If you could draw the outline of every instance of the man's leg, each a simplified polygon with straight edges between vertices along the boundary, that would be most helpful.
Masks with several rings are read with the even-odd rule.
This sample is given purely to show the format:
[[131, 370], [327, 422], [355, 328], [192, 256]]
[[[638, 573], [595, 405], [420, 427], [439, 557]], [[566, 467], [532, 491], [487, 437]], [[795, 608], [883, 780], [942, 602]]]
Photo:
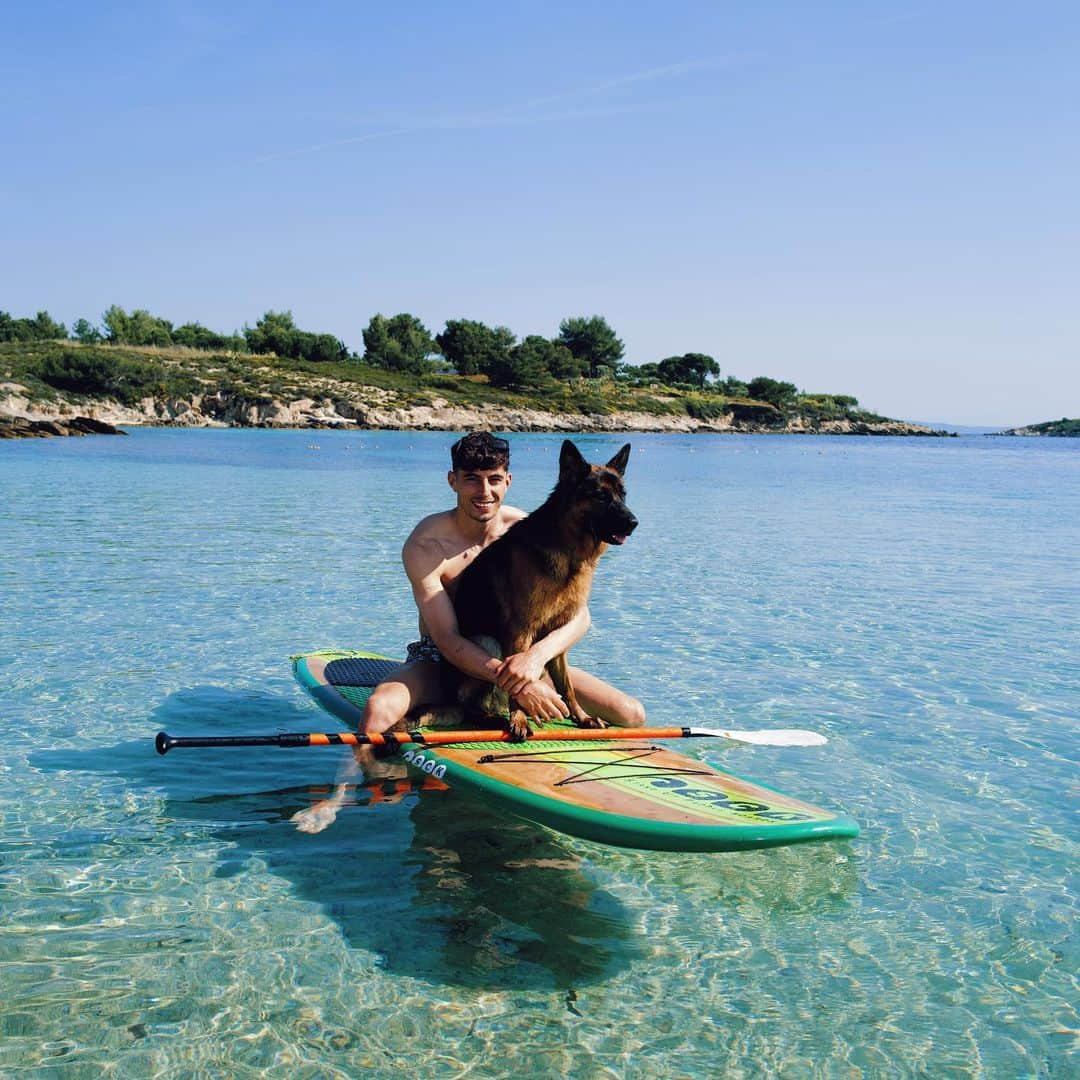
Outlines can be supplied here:
[[574, 689], [580, 703], [590, 715], [599, 717], [612, 725], [631, 728], [644, 726], [646, 719], [645, 707], [637, 699], [615, 688], [592, 674], [571, 666], [568, 670]]
[[[417, 661], [403, 666], [391, 676], [376, 686], [366, 704], [360, 726], [360, 733], [384, 733], [403, 721], [409, 712], [417, 707], [438, 702], [441, 693], [442, 683], [439, 663]], [[301, 832], [318, 833], [333, 823], [348, 791], [349, 783], [361, 771], [368, 780], [385, 778], [386, 771], [376, 759], [370, 746], [357, 746], [339, 770], [335, 790], [331, 797], [295, 814], [291, 819]]]
[[404, 665], [376, 686], [366, 704], [360, 726], [361, 733], [382, 734], [403, 721], [409, 712], [420, 707], [439, 703], [444, 693], [440, 664], [427, 661], [416, 661]]

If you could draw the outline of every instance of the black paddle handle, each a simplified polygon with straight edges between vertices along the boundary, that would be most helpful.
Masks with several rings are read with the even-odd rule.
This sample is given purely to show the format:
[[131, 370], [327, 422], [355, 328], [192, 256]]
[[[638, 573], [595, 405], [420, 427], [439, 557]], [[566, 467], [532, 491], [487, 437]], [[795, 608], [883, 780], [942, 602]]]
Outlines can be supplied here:
[[242, 747], [273, 746], [287, 748], [305, 747], [310, 745], [310, 735], [306, 733], [285, 733], [274, 735], [246, 736], [220, 736], [192, 737], [172, 736], [163, 731], [156, 734], [155, 747], [160, 756], [174, 748], [211, 747]]

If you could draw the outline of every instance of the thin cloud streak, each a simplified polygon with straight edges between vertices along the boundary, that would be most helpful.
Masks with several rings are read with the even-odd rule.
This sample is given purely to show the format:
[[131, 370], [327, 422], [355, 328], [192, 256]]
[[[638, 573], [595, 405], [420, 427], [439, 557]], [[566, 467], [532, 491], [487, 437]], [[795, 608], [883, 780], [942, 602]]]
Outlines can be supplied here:
[[253, 159], [252, 164], [262, 164], [267, 162], [306, 155], [351, 144], [364, 143], [381, 139], [414, 133], [421, 128], [403, 128], [332, 140], [307, 147], [267, 154]]
[[687, 75], [698, 71], [715, 70], [729, 65], [735, 58], [719, 58], [711, 60], [688, 61], [646, 69], [632, 74], [616, 77], [588, 86], [530, 99], [517, 105], [509, 106], [508, 109], [523, 109], [557, 101], [590, 96], [594, 94], [631, 85]]
[[[726, 57], [717, 59], [687, 61], [650, 68], [590, 85], [529, 99], [493, 110], [467, 112], [438, 119], [429, 119], [405, 126], [327, 141], [310, 146], [266, 154], [254, 159], [253, 164], [260, 164], [388, 138], [433, 131], [477, 129], [533, 124], [549, 120], [568, 120], [604, 117], [645, 110], [655, 110], [662, 103], [648, 102], [607, 107], [584, 104], [585, 100], [600, 94], [633, 85], [677, 78], [702, 71], [715, 70], [729, 65], [735, 58]], [[581, 108], [537, 113], [539, 107], [578, 100], [583, 102]]]

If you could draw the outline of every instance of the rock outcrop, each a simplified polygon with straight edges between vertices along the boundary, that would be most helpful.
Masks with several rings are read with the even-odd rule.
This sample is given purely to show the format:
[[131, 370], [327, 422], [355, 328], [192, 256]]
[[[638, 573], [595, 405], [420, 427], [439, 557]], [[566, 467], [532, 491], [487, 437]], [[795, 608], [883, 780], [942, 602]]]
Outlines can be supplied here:
[[125, 435], [127, 433], [108, 423], [88, 416], [75, 416], [68, 419], [31, 419], [24, 416], [10, 416], [0, 415], [0, 439], [32, 437], [76, 436], [92, 434]]

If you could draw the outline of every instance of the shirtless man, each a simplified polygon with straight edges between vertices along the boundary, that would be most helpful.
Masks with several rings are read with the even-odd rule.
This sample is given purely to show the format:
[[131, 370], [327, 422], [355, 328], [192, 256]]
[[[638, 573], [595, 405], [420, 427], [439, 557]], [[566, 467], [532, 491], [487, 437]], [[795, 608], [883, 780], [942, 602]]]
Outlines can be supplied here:
[[[403, 546], [402, 558], [419, 613], [420, 639], [408, 646], [407, 663], [376, 687], [366, 704], [360, 730], [377, 734], [391, 729], [417, 707], [445, 704], [441, 666], [446, 661], [467, 674], [499, 686], [514, 697], [528, 716], [541, 720], [557, 720], [569, 715], [569, 709], [546, 673], [545, 664], [580, 640], [590, 626], [589, 611], [583, 607], [569, 623], [536, 642], [527, 650], [500, 661], [460, 634], [452, 602], [457, 578], [474, 558], [526, 513], [502, 503], [511, 483], [508, 442], [488, 433], [471, 433], [453, 444], [448, 482], [456, 497], [456, 507], [421, 519]], [[570, 673], [579, 701], [587, 712], [618, 726], [637, 727], [646, 723], [643, 704], [593, 675], [571, 666]], [[319, 832], [334, 820], [348, 785], [340, 781], [333, 797], [294, 816], [293, 820], [302, 831]], [[370, 774], [374, 758], [370, 747], [357, 747], [355, 761]]]

